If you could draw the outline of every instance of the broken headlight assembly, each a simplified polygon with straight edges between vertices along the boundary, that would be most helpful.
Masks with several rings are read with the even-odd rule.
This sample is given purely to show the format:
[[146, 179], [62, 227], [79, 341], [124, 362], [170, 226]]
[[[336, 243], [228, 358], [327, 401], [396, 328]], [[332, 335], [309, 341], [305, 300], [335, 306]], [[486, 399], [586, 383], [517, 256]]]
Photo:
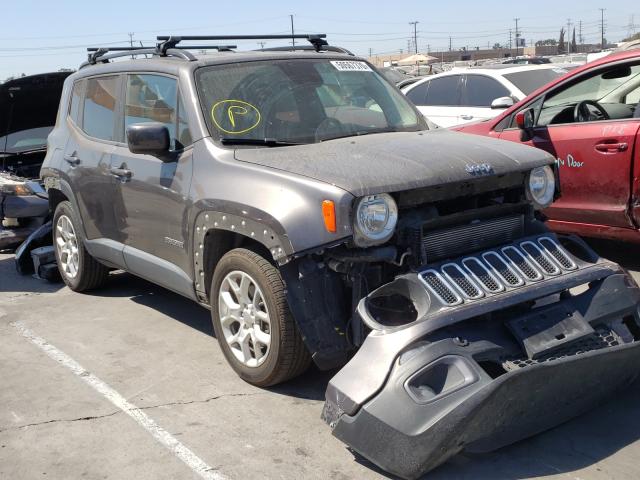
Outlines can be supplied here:
[[394, 233], [398, 217], [398, 209], [395, 200], [388, 194], [377, 194], [362, 197], [356, 203], [354, 219], [354, 243], [360, 247], [367, 247], [381, 244], [389, 240]]
[[536, 209], [546, 209], [553, 201], [556, 188], [556, 182], [554, 172], [550, 166], [542, 166], [534, 169], [530, 171], [525, 182], [526, 193], [527, 197], [534, 205]]

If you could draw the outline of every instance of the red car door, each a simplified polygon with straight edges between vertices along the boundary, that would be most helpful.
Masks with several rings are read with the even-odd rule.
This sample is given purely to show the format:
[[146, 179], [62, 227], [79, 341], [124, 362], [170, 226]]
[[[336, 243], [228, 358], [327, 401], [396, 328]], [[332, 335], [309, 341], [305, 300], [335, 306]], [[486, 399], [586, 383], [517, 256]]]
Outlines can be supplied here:
[[[638, 147], [636, 139], [640, 129], [637, 94], [640, 90], [640, 63], [636, 57], [632, 59], [597, 67], [580, 75], [574, 80], [547, 91], [529, 104], [534, 113], [535, 125], [528, 135], [532, 138], [525, 143], [549, 151], [558, 161], [562, 196], [545, 211], [549, 218], [556, 221], [617, 227], [634, 227], [630, 211], [632, 191], [634, 161], [633, 157]], [[521, 130], [509, 128], [501, 132], [500, 138], [520, 142]]]
[[[627, 120], [596, 121], [581, 123], [573, 123], [536, 127], [533, 138], [525, 143], [545, 150], [554, 155], [558, 162], [561, 182], [562, 196], [545, 213], [553, 220], [623, 227], [634, 226], [629, 214], [633, 163], [634, 145], [640, 129], [640, 117]], [[507, 129], [500, 134], [500, 138], [520, 142], [520, 129]]]

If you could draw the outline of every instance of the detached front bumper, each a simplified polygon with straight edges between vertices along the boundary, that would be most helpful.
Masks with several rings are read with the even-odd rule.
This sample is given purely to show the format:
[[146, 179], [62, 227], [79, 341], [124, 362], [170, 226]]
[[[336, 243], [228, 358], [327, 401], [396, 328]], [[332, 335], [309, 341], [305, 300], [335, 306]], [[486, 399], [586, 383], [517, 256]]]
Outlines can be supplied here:
[[[640, 288], [618, 265], [599, 258], [579, 240], [563, 239], [576, 255], [561, 247], [554, 236], [546, 235], [557, 247], [536, 238], [524, 239], [540, 246], [537, 260], [538, 251], [513, 244], [528, 262], [517, 269], [518, 258], [508, 247], [494, 250], [522, 283], [510, 277], [508, 270], [491, 269], [494, 258], [478, 255], [498, 285], [464, 259], [428, 269], [441, 283], [425, 281], [425, 271], [400, 277], [360, 301], [359, 312], [372, 331], [355, 357], [329, 382], [323, 416], [337, 437], [378, 466], [403, 478], [414, 479], [461, 451], [488, 452], [550, 428], [586, 411], [634, 380], [640, 370]], [[399, 326], [402, 309], [412, 322]], [[458, 279], [452, 264], [464, 269]], [[529, 265], [540, 273], [535, 280]], [[483, 283], [496, 288], [491, 294]], [[515, 284], [505, 288], [505, 279]]]

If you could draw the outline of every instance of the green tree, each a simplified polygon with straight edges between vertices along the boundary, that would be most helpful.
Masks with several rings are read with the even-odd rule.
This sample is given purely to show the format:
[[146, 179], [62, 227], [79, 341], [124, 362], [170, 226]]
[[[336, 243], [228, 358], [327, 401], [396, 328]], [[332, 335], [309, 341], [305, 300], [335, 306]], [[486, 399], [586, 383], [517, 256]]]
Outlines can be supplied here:
[[565, 53], [565, 33], [564, 28], [561, 28], [558, 43], [558, 53], [560, 54]]
[[570, 49], [570, 53], [575, 53], [579, 50], [577, 49], [576, 36], [576, 32], [574, 27], [573, 32], [572, 39]]
[[550, 39], [546, 39], [537, 41], [535, 45], [538, 46], [553, 46], [557, 45], [557, 40], [552, 38], [548, 38]]

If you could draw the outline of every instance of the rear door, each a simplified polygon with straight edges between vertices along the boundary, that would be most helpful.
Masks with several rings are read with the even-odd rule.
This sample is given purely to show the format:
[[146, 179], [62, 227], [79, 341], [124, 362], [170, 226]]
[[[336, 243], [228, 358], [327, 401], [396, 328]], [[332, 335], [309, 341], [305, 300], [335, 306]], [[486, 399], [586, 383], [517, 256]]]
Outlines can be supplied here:
[[[557, 159], [559, 167], [562, 195], [546, 212], [551, 220], [633, 228], [634, 224], [629, 210], [632, 184], [634, 147], [640, 128], [640, 118], [633, 118], [634, 105], [626, 105], [626, 96], [622, 93], [616, 97], [615, 92], [626, 85], [640, 84], [640, 66], [633, 67], [630, 75], [619, 78], [603, 78], [604, 73], [620, 66], [611, 66], [589, 73], [568, 87], [561, 87], [534, 102], [538, 118], [533, 139], [525, 143], [546, 150]], [[611, 118], [606, 119], [591, 106], [590, 110], [593, 115], [583, 121], [576, 121], [574, 114], [575, 106], [582, 101], [600, 102]], [[518, 129], [511, 128], [503, 131], [499, 138], [520, 142], [520, 133]]]
[[464, 108], [458, 118], [458, 123], [461, 124], [493, 118], [499, 114], [502, 110], [490, 108], [492, 103], [496, 98], [512, 96], [510, 91], [497, 80], [488, 76], [479, 74], [465, 74], [462, 84], [462, 93], [461, 104]]
[[[118, 174], [128, 172], [127, 176], [116, 177], [118, 215], [125, 245], [124, 252], [128, 270], [148, 278], [150, 264], [162, 264], [168, 269], [170, 263], [185, 272], [191, 269], [187, 251], [189, 233], [188, 229], [187, 200], [192, 174], [192, 158], [191, 137], [179, 103], [178, 81], [175, 77], [158, 74], [127, 74], [123, 80], [124, 115], [120, 128], [124, 141], [117, 146], [111, 161], [112, 170]], [[126, 143], [125, 130], [128, 125], [148, 122], [164, 123], [170, 131], [172, 153], [169, 159], [162, 159], [149, 155], [135, 154], [130, 151]], [[176, 290], [173, 284], [165, 284], [164, 280], [173, 281], [166, 276], [152, 280]]]
[[444, 75], [432, 79], [414, 87], [407, 92], [407, 96], [430, 121], [443, 128], [447, 128], [458, 124], [460, 115], [464, 113], [460, 106], [460, 87], [462, 75]]
[[111, 157], [115, 149], [116, 140], [115, 125], [120, 106], [117, 99], [117, 94], [120, 84], [120, 77], [116, 75], [108, 75], [88, 78], [76, 81], [73, 87], [67, 120], [70, 134], [64, 152], [63, 168], [73, 189], [86, 235], [88, 240], [99, 239], [121, 240], [113, 204], [115, 183], [110, 172]]

